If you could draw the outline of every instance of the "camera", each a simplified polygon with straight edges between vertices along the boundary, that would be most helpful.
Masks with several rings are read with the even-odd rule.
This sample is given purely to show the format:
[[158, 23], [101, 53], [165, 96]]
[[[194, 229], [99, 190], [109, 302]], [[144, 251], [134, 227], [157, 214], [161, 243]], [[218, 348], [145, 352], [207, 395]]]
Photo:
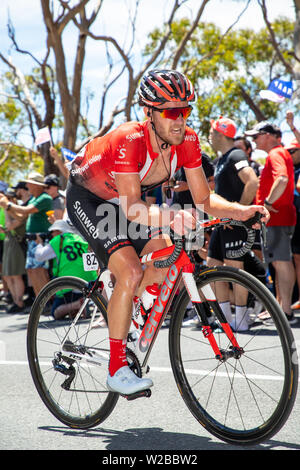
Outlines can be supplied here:
[[43, 241], [45, 243], [49, 242], [49, 241], [51, 238], [51, 233], [47, 232], [42, 232], [44, 233], [28, 233], [25, 235], [25, 239], [27, 242], [32, 241], [36, 241], [37, 235], [39, 235], [39, 236]]

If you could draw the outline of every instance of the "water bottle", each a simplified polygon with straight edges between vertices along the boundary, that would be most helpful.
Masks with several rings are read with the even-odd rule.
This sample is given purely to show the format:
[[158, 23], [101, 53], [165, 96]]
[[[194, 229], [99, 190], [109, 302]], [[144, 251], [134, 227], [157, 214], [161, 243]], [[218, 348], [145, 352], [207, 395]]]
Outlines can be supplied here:
[[136, 327], [143, 327], [147, 318], [147, 316], [156, 299], [159, 294], [160, 290], [158, 284], [154, 282], [154, 284], [147, 286], [140, 298], [136, 297], [134, 298], [133, 313], [132, 317], [134, 323]]

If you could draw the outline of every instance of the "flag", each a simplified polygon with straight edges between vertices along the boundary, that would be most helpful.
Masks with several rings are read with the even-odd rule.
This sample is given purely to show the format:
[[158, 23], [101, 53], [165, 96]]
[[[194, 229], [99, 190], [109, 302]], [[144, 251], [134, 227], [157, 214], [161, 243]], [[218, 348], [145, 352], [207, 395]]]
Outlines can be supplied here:
[[50, 132], [48, 127], [44, 127], [44, 128], [39, 129], [36, 135], [35, 144], [38, 146], [42, 144], [47, 142], [51, 142], [51, 137]]
[[286, 81], [278, 79], [274, 79], [269, 85], [267, 90], [262, 90], [258, 93], [262, 99], [267, 99], [274, 102], [280, 103], [282, 102], [286, 99], [290, 99], [292, 96], [293, 90], [293, 86], [292, 81]]
[[75, 153], [70, 150], [66, 148], [63, 148], [62, 146], [61, 150], [63, 154], [64, 158], [65, 158], [69, 161], [71, 161], [75, 158], [76, 154], [77, 153]]

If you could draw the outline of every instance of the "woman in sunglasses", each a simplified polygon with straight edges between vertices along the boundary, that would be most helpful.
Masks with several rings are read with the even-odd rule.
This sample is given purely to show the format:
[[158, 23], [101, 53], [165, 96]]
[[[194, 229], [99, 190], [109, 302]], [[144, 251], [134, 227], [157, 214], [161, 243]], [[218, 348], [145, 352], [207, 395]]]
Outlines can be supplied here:
[[195, 220], [191, 212], [148, 205], [141, 197], [142, 193], [171, 179], [179, 168], [184, 167], [187, 179], [195, 204], [211, 215], [246, 220], [258, 211], [264, 214], [263, 220], [267, 221], [268, 211], [262, 206], [245, 206], [227, 201], [215, 195], [211, 195], [202, 169], [200, 144], [196, 132], [187, 126], [187, 119], [192, 111], [191, 102], [195, 100], [194, 89], [188, 78], [178, 71], [168, 70], [151, 70], [142, 78], [139, 90], [139, 103], [144, 109], [146, 120], [142, 122], [126, 122], [104, 136], [90, 141], [78, 154], [72, 165], [67, 193], [67, 209], [71, 221], [89, 243], [99, 259], [109, 268], [115, 279], [114, 291], [108, 305], [108, 316], [110, 343], [110, 360], [107, 384], [109, 389], [127, 395], [149, 388], [153, 385], [152, 380], [147, 378], [139, 378], [129, 369], [126, 358], [126, 341], [130, 324], [134, 296], [140, 297], [148, 285], [162, 281], [167, 273], [162, 269], [157, 269], [151, 264], [143, 271], [138, 257], [164, 247], [171, 241], [166, 235], [161, 234], [161, 227], [170, 225], [179, 236], [195, 226]]

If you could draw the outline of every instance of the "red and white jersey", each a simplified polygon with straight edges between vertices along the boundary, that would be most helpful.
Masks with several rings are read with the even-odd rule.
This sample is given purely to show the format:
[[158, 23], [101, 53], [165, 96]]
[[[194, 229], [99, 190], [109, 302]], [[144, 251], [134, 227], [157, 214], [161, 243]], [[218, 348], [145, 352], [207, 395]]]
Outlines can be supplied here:
[[[154, 161], [160, 155], [152, 150], [148, 127], [148, 121], [144, 122], [131, 122], [125, 123], [102, 137], [96, 138], [87, 144], [78, 154], [72, 164], [71, 173], [72, 179], [78, 184], [105, 200], [118, 204], [118, 192], [115, 183], [115, 174], [121, 173], [126, 174], [135, 173], [139, 175], [141, 186]], [[202, 164], [201, 149], [197, 134], [187, 126], [183, 143], [176, 146], [171, 146], [170, 166], [171, 170], [170, 179], [180, 167], [191, 168], [199, 168]]]

